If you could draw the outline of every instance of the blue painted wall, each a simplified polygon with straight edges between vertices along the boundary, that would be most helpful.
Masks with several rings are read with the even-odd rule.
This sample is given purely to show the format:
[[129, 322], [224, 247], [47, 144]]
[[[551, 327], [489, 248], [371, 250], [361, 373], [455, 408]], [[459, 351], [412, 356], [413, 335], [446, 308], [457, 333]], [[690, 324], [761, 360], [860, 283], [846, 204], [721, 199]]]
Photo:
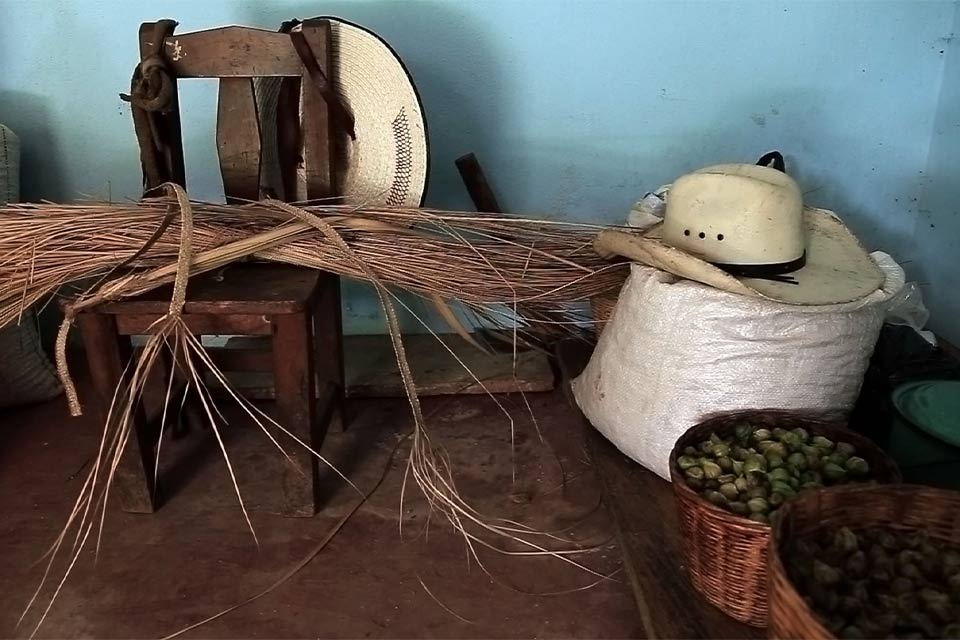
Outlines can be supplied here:
[[931, 326], [955, 344], [960, 344], [960, 215], [960, 37], [960, 9], [955, 12], [952, 30], [953, 36], [945, 45], [946, 57], [927, 166], [925, 173], [926, 180], [918, 208], [918, 218], [914, 236], [915, 273], [931, 311]]
[[[943, 283], [957, 247], [940, 238], [936, 257], [913, 242], [933, 233], [918, 220], [950, 218], [955, 181], [941, 180], [935, 188], [928, 172], [956, 170], [957, 57], [955, 1], [686, 2], [514, 0], [335, 1], [331, 2], [194, 0], [158, 3], [135, 0], [0, 0], [0, 119], [18, 132], [24, 144], [24, 196], [66, 199], [82, 194], [136, 196], [141, 182], [130, 116], [116, 94], [126, 89], [136, 56], [136, 30], [141, 20], [176, 17], [182, 31], [233, 23], [275, 28], [283, 19], [329, 13], [369, 26], [388, 40], [405, 60], [422, 93], [431, 134], [433, 167], [428, 205], [468, 209], [469, 203], [452, 164], [458, 154], [477, 152], [504, 206], [514, 212], [617, 222], [642, 193], [692, 168], [713, 162], [751, 159], [772, 147], [784, 150], [811, 203], [838, 210], [871, 248], [882, 248], [906, 263], [911, 276], [930, 280], [931, 307], [942, 312], [937, 327], [960, 340], [955, 320], [960, 294]], [[191, 191], [199, 198], [220, 193], [213, 146], [214, 87], [198, 81], [183, 98]], [[354, 332], [378, 329], [372, 301], [351, 290], [348, 325]]]

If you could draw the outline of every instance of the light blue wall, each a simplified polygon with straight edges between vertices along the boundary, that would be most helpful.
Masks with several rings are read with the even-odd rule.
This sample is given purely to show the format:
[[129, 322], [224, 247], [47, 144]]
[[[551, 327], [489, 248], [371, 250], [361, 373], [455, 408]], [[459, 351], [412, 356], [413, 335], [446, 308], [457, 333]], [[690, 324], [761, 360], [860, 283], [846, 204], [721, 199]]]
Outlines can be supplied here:
[[925, 175], [926, 183], [918, 208], [919, 215], [914, 238], [917, 280], [923, 284], [922, 290], [932, 314], [931, 327], [956, 345], [960, 343], [960, 37], [960, 7], [955, 13], [952, 31], [954, 37], [945, 45], [946, 59], [935, 119], [934, 131]]
[[[642, 193], [690, 169], [715, 161], [751, 160], [769, 148], [781, 148], [812, 203], [837, 210], [872, 248], [883, 248], [908, 265], [909, 274], [942, 280], [953, 255], [914, 252], [913, 234], [921, 215], [946, 216], [939, 208], [953, 203], [929, 190], [933, 214], [920, 214], [918, 202], [928, 171], [956, 161], [956, 137], [931, 143], [932, 131], [948, 127], [956, 112], [958, 55], [952, 54], [953, 90], [943, 68], [954, 42], [956, 1], [686, 2], [515, 0], [334, 1], [330, 2], [274, 1], [0, 0], [0, 119], [18, 132], [25, 147], [24, 196], [60, 199], [89, 194], [136, 197], [141, 182], [130, 116], [116, 94], [126, 89], [136, 56], [136, 33], [139, 22], [167, 16], [180, 20], [180, 32], [232, 23], [274, 28], [284, 19], [328, 13], [354, 20], [379, 32], [405, 60], [422, 93], [431, 134], [433, 168], [428, 204], [456, 209], [470, 206], [452, 162], [460, 153], [477, 152], [504, 206], [513, 212], [616, 222]], [[210, 87], [197, 86], [183, 99], [191, 190], [199, 198], [219, 193], [213, 142], [214, 96]], [[349, 298], [353, 330], [376, 328], [372, 304], [355, 293]], [[960, 293], [934, 283], [928, 291], [943, 299], [933, 307], [957, 311]]]

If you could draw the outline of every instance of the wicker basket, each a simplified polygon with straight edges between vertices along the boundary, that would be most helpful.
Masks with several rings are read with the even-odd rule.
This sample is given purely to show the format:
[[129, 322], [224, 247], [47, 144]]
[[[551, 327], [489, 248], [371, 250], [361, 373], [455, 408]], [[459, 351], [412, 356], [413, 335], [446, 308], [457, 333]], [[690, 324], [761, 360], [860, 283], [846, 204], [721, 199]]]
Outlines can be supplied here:
[[960, 512], [960, 493], [913, 485], [892, 486], [847, 486], [809, 492], [785, 505], [772, 533], [769, 551], [769, 638], [834, 639], [789, 581], [781, 557], [782, 552], [795, 538], [815, 535], [820, 529], [844, 526], [855, 528], [881, 527], [904, 531], [924, 531], [933, 538], [960, 545], [960, 529], [957, 525]]
[[832, 423], [825, 422], [801, 413], [779, 410], [754, 410], [732, 412], [710, 418], [691, 428], [677, 441], [670, 457], [670, 472], [679, 512], [684, 556], [692, 584], [708, 601], [732, 617], [749, 625], [761, 627], [767, 625], [767, 551], [771, 528], [768, 524], [754, 522], [711, 504], [687, 485], [677, 464], [677, 458], [685, 447], [707, 439], [712, 431], [722, 436], [730, 434], [736, 425], [747, 422], [757, 427], [788, 429], [802, 427], [814, 434], [849, 442], [857, 448], [857, 453], [870, 463], [873, 477], [882, 482], [901, 482], [900, 473], [892, 459], [866, 438]]

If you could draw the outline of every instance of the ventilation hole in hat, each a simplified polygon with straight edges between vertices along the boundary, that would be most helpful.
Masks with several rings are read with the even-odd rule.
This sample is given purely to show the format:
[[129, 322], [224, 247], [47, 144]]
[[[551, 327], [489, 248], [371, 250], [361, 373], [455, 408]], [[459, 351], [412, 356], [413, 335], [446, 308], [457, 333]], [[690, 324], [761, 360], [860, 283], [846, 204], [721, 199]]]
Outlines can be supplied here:
[[718, 234], [717, 236], [717, 240], [720, 241], [721, 241], [724, 239], [724, 235], [722, 234]]
[[701, 239], [705, 238], [705, 233], [703, 232], [701, 232], [698, 234]]
[[691, 230], [687, 229], [683, 231], [685, 236], [689, 236], [690, 235], [690, 231]]

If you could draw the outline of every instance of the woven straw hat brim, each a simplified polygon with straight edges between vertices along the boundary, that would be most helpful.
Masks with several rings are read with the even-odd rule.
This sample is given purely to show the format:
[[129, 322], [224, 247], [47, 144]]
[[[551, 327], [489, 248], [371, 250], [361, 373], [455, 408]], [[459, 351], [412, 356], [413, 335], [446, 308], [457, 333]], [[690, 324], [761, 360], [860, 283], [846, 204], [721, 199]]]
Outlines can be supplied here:
[[642, 234], [609, 230], [600, 233], [595, 242], [595, 249], [603, 255], [619, 255], [690, 280], [701, 282], [719, 289], [795, 305], [821, 305], [851, 302], [867, 296], [883, 286], [885, 275], [850, 230], [832, 212], [805, 206], [804, 215], [807, 253], [805, 267], [789, 274], [798, 284], [751, 278], [738, 278], [702, 259], [663, 243], [660, 239], [660, 223]]
[[420, 98], [410, 75], [400, 59], [385, 41], [369, 30], [337, 18], [327, 17], [331, 24], [332, 50], [335, 88], [345, 99], [355, 118], [356, 140], [347, 139], [340, 180], [341, 190], [349, 202], [368, 204], [379, 203], [395, 206], [421, 206], [425, 194], [429, 170], [427, 129]]
[[[417, 207], [423, 205], [429, 174], [429, 150], [427, 128], [420, 98], [412, 79], [399, 57], [379, 36], [359, 26], [334, 17], [320, 17], [331, 24], [332, 73], [334, 85], [354, 116], [357, 139], [351, 140], [346, 135], [338, 136], [337, 182], [341, 201], [353, 204]], [[277, 104], [281, 78], [263, 77], [254, 80], [263, 144], [263, 161], [261, 169], [261, 188], [277, 193], [283, 189], [278, 161], [276, 133]], [[291, 200], [306, 200], [306, 169], [301, 162], [298, 172], [296, 193], [286, 195]]]

